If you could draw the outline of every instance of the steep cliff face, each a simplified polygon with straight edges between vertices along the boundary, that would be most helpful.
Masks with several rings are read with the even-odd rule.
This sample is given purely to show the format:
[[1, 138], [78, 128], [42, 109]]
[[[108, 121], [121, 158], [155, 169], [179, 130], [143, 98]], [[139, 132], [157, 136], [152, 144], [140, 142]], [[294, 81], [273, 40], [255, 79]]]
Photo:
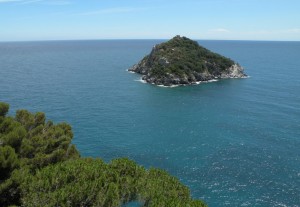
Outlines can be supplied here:
[[246, 77], [242, 67], [230, 59], [212, 52], [201, 46], [196, 42], [185, 37], [175, 36], [174, 38], [164, 43], [160, 44], [154, 46], [150, 54], [143, 58], [140, 62], [129, 69], [129, 70], [143, 75], [142, 79], [149, 83], [166, 86], [177, 85], [195, 84], [200, 81], [206, 81], [214, 79], [229, 78], [239, 78]]

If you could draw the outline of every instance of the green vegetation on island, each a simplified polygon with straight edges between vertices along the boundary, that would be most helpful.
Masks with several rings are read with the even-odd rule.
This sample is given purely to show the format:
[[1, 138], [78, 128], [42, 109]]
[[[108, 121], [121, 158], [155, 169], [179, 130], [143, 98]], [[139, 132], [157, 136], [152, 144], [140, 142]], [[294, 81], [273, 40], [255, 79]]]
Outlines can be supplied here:
[[9, 109], [9, 105], [5, 103], [0, 103], [0, 206], [72, 206], [101, 206], [106, 207], [121, 206], [132, 201], [137, 201], [141, 203], [141, 206], [154, 206], [152, 207], [171, 206], [202, 207], [206, 206], [202, 201], [192, 199], [188, 188], [179, 182], [180, 181], [163, 170], [153, 168], [147, 169], [126, 158], [119, 158], [107, 163], [98, 158], [81, 158], [75, 146], [71, 144], [73, 134], [70, 126], [66, 123], [55, 124], [51, 121], [47, 121], [44, 113], [38, 112], [33, 114], [25, 110], [18, 110], [15, 117], [11, 117], [6, 115]]
[[197, 42], [184, 37], [176, 36], [169, 41], [154, 46], [150, 54], [143, 58], [140, 62], [128, 70], [139, 73], [143, 75], [143, 80], [158, 85], [164, 85], [168, 86], [172, 85], [189, 84], [193, 84], [202, 81], [207, 81], [212, 79], [225, 78], [239, 78], [247, 76], [243, 72], [243, 68], [230, 59], [209, 50], [201, 46]]

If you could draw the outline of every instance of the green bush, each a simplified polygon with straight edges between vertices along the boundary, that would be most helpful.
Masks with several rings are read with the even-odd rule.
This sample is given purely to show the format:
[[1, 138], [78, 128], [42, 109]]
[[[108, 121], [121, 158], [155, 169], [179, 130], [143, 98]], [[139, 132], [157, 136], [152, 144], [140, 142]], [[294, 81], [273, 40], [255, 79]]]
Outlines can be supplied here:
[[0, 150], [0, 172], [1, 172], [0, 176], [0, 180], [4, 180], [8, 178], [9, 177], [11, 172], [19, 166], [19, 160], [15, 151], [12, 147], [8, 146], [4, 146], [3, 148], [1, 145]]
[[0, 102], [0, 116], [4, 117], [7, 113], [9, 109], [9, 105], [6, 103]]
[[37, 171], [35, 175], [28, 175], [25, 179], [21, 186], [22, 192], [22, 204], [26, 206], [102, 206], [107, 207], [120, 206], [129, 202], [138, 200], [144, 206], [206, 206], [202, 201], [191, 200], [188, 188], [184, 186], [175, 178], [171, 176], [166, 172], [161, 170], [155, 169], [146, 170], [132, 161], [127, 159], [117, 159], [108, 164], [99, 159], [82, 158], [75, 160], [71, 160], [48, 166]]

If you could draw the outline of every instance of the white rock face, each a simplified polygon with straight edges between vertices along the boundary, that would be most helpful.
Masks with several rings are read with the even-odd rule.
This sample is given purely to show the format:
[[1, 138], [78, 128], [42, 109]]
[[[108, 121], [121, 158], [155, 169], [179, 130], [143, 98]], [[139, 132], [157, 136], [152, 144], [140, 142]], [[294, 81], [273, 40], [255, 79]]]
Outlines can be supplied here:
[[159, 62], [160, 64], [165, 66], [169, 64], [170, 63], [167, 58], [163, 57], [159, 59]]
[[231, 66], [231, 67], [226, 70], [226, 72], [221, 74], [221, 78], [241, 78], [246, 77], [246, 76], [243, 71], [244, 71], [243, 67], [239, 66], [241, 65], [235, 64]]
[[244, 71], [243, 73], [244, 69], [242, 67], [236, 64], [232, 65], [234, 66], [231, 66], [229, 70], [230, 70], [232, 78], [233, 77], [240, 78], [245, 76]]

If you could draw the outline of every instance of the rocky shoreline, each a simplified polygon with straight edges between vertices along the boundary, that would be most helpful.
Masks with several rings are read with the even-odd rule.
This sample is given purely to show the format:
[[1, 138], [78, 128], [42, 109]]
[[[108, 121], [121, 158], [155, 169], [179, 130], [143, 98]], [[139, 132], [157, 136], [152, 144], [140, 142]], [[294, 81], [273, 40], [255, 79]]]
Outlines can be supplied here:
[[167, 74], [169, 75], [162, 78], [152, 77], [149, 73], [145, 74], [141, 73], [140, 70], [140, 66], [141, 65], [137, 64], [132, 67], [133, 68], [128, 69], [129, 72], [133, 72], [135, 73], [142, 74], [143, 75], [141, 79], [147, 83], [154, 84], [160, 86], [172, 86], [176, 85], [181, 86], [192, 85], [196, 85], [202, 82], [211, 82], [216, 81], [219, 79], [241, 78], [247, 78], [248, 76], [242, 71], [244, 70], [241, 66], [237, 65], [238, 64], [233, 65], [224, 72], [215, 76], [211, 74], [201, 73], [197, 73], [195, 72], [192, 77], [192, 78], [186, 76], [182, 77], [179, 77], [173, 74]]

